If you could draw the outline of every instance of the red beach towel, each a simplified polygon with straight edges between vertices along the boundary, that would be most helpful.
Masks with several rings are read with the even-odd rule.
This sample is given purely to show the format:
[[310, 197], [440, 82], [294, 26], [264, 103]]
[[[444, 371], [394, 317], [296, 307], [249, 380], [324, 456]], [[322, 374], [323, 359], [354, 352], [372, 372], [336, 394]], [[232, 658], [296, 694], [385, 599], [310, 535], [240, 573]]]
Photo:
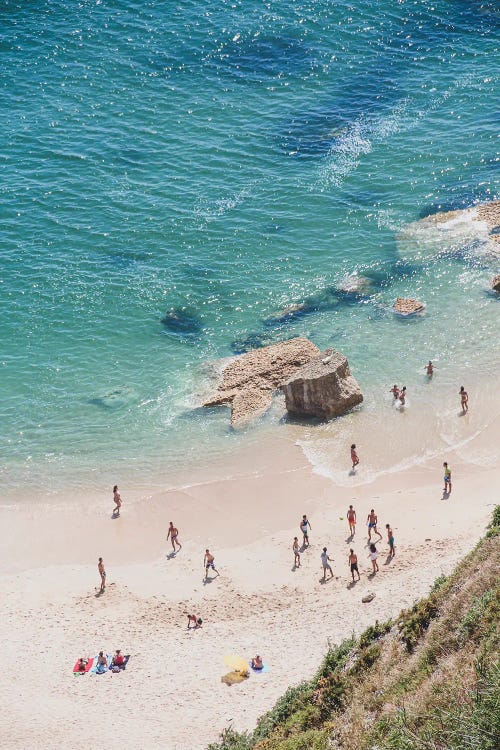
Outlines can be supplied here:
[[73, 669], [73, 673], [78, 674], [84, 674], [89, 671], [92, 666], [94, 659], [92, 656], [90, 659], [89, 657], [84, 671], [80, 670], [79, 667], [79, 662], [80, 660], [78, 659]]

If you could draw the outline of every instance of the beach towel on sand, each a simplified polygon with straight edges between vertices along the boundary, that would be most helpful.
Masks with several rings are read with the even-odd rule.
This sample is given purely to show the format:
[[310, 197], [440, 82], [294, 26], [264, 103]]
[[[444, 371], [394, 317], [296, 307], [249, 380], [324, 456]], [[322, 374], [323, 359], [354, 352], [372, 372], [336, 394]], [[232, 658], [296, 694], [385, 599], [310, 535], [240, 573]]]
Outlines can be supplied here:
[[84, 671], [79, 670], [79, 662], [80, 660], [78, 659], [73, 669], [73, 673], [76, 674], [84, 674], [90, 670], [93, 664], [94, 660], [94, 658], [88, 658], [88, 660]]
[[93, 665], [91, 669], [90, 670], [91, 673], [98, 674], [102, 674], [108, 671], [109, 671], [110, 666], [112, 659], [112, 655], [108, 654], [109, 655], [106, 655], [107, 666], [101, 671], [97, 671], [98, 669], [98, 655], [94, 657], [93, 661]]
[[258, 674], [262, 673], [266, 673], [270, 671], [270, 667], [266, 664], [263, 665], [262, 669], [256, 669], [252, 666], [251, 661], [249, 661], [249, 665], [253, 673]]
[[124, 660], [123, 664], [119, 666], [120, 667], [116, 666], [111, 667], [111, 671], [115, 673], [117, 673], [125, 670], [127, 665], [130, 658], [130, 654], [126, 655], [124, 655]]

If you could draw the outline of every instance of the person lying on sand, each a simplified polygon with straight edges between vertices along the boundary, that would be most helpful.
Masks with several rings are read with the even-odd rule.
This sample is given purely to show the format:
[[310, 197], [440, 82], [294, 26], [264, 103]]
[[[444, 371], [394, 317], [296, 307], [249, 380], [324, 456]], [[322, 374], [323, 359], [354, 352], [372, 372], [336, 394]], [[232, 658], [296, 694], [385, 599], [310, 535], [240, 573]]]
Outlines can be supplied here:
[[82, 657], [79, 659], [78, 666], [78, 671], [85, 672], [89, 660]]
[[254, 670], [260, 670], [264, 667], [262, 659], [260, 655], [256, 655], [251, 661], [251, 665]]

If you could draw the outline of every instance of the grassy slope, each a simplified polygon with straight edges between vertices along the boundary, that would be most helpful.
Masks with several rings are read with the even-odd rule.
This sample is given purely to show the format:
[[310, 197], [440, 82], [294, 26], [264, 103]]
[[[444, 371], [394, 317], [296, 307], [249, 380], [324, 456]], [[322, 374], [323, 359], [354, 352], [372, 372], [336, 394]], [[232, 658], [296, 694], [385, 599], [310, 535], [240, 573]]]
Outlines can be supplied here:
[[314, 679], [287, 690], [272, 710], [259, 719], [255, 732], [242, 734], [227, 729], [221, 736], [220, 743], [209, 745], [209, 750], [441, 750], [498, 750], [500, 746], [500, 664], [499, 660], [500, 570], [500, 506], [497, 506], [487, 535], [457, 567], [450, 577], [437, 579], [428, 597], [402, 613], [396, 621], [373, 625], [358, 639], [352, 639], [330, 649]]

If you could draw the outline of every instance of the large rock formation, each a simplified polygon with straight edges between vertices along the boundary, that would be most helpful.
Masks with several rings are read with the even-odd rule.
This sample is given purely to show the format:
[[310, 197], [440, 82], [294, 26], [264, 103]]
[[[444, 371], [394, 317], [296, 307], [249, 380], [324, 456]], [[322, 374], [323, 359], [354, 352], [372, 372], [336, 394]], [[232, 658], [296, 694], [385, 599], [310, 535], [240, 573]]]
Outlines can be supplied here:
[[273, 392], [285, 382], [296, 371], [306, 363], [320, 354], [320, 350], [311, 342], [303, 338], [295, 338], [246, 353], [230, 361], [224, 369], [216, 393], [204, 402], [203, 406], [208, 407], [226, 404], [231, 404], [231, 424], [235, 426], [245, 422], [266, 410], [272, 401]]
[[363, 395], [357, 382], [350, 372], [347, 357], [332, 349], [328, 349], [324, 354], [317, 356], [294, 373], [282, 387], [285, 395], [286, 408], [290, 414], [301, 416], [314, 416], [324, 418], [329, 418], [340, 415], [359, 404], [363, 401]]
[[408, 298], [397, 298], [397, 299], [394, 305], [394, 311], [399, 314], [404, 316], [413, 315], [424, 311], [425, 307], [424, 303], [414, 299]]
[[492, 281], [492, 289], [496, 292], [500, 293], [500, 274], [494, 277]]
[[434, 213], [418, 221], [410, 223], [401, 229], [396, 238], [401, 255], [406, 258], [426, 259], [441, 254], [449, 254], [479, 257], [496, 262], [500, 253], [500, 201], [491, 201], [465, 209]]

